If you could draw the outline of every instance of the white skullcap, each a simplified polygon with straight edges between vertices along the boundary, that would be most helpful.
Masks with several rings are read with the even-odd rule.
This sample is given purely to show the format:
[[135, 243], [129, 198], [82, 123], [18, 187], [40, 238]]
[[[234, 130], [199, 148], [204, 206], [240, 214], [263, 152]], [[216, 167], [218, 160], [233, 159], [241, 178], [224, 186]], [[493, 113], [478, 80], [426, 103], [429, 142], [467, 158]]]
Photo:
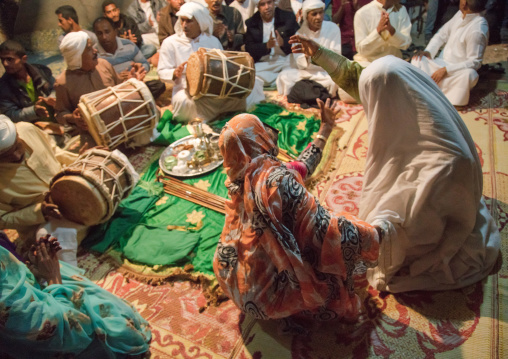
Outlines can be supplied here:
[[176, 14], [179, 18], [175, 26], [175, 31], [179, 33], [183, 32], [180, 19], [183, 16], [189, 19], [195, 18], [199, 25], [202, 33], [207, 33], [212, 36], [213, 28], [213, 20], [209, 12], [208, 8], [204, 6], [199, 2], [192, 1], [186, 3], [181, 6], [179, 11]]
[[1, 154], [11, 148], [15, 144], [16, 140], [16, 128], [13, 122], [8, 117], [4, 115], [0, 115], [0, 154]]
[[69, 70], [73, 70], [80, 69], [82, 65], [82, 56], [83, 52], [86, 48], [89, 37], [87, 33], [83, 31], [69, 32], [63, 39], [59, 47], [62, 54]]
[[321, 9], [325, 10], [325, 5], [323, 1], [321, 0], [305, 0], [304, 2], [303, 0], [302, 12], [302, 16], [303, 24], [307, 26], [308, 26], [307, 20], [307, 16], [310, 11], [312, 10]]

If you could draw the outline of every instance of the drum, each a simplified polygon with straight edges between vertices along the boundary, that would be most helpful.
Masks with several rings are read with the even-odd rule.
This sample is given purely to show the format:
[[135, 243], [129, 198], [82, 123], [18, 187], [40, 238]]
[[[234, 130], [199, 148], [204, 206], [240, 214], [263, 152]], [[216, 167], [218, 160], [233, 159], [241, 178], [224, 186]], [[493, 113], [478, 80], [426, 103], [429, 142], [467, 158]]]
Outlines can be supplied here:
[[136, 79], [129, 79], [121, 84], [81, 96], [78, 106], [82, 116], [88, 125], [89, 131], [96, 143], [101, 146], [106, 146], [113, 149], [122, 143], [143, 132], [150, 130], [154, 128], [158, 119], [158, 112], [156, 108], [154, 100], [148, 88], [143, 82]]
[[50, 184], [50, 198], [58, 207], [63, 217], [71, 221], [89, 226], [98, 224], [106, 221], [112, 216], [121, 200], [127, 196], [134, 186], [138, 176], [124, 155], [116, 151], [112, 152], [96, 149], [92, 149], [80, 156], [75, 162], [58, 173], [52, 180]]
[[252, 90], [255, 82], [255, 66], [252, 57], [246, 52], [225, 51], [216, 49], [211, 49], [199, 48], [196, 52], [192, 53], [187, 62], [186, 74], [187, 84], [187, 90], [189, 94], [193, 99], [197, 99], [203, 96], [221, 98], [235, 98], [242, 99], [247, 97]]

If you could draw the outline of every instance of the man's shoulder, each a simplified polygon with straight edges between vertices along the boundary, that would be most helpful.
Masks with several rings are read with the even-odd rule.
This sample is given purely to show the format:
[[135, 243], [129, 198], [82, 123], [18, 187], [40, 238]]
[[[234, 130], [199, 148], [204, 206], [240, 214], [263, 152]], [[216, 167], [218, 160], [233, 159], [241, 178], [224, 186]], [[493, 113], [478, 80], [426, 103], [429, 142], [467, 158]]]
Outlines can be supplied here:
[[254, 13], [253, 16], [246, 20], [246, 25], [247, 27], [256, 26], [261, 22], [261, 17], [259, 11], [258, 11]]
[[[371, 2], [367, 4], [366, 4], [356, 11], [355, 16], [356, 17], [361, 17], [361, 15], [372, 11], [377, 9], [374, 8], [376, 5]], [[373, 0], [375, 1], [377, 0]]]
[[131, 15], [123, 14], [124, 13], [120, 14], [121, 20], [123, 20], [124, 24], [124, 27], [137, 27], [137, 24], [133, 17], [129, 16]]

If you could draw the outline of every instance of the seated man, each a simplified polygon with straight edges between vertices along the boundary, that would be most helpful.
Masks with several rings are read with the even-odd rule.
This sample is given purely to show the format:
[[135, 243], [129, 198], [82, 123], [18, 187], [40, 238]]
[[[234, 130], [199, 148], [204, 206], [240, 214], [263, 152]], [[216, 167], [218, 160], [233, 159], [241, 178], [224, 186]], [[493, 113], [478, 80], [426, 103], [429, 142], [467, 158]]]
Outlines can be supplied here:
[[[212, 35], [213, 21], [207, 8], [195, 2], [190, 2], [183, 5], [177, 14], [179, 18], [175, 26], [176, 33], [165, 40], [161, 46], [159, 66], [158, 70], [159, 76], [162, 81], [170, 83], [174, 82], [172, 97], [173, 114], [177, 120], [185, 122], [199, 117], [207, 122], [222, 113], [245, 110], [246, 106], [261, 101], [264, 97], [260, 82], [247, 99], [218, 99], [210, 97], [202, 97], [194, 101], [186, 92], [186, 63], [191, 54], [201, 47], [211, 49], [223, 49], [218, 39]], [[254, 97], [258, 94], [261, 98]]]
[[357, 53], [353, 59], [365, 67], [373, 61], [387, 55], [393, 55], [397, 57], [402, 58], [401, 50], [407, 49], [410, 45], [412, 41], [410, 32], [412, 24], [408, 14], [406, 8], [400, 5], [398, 0], [373, 0], [372, 2], [364, 6], [357, 11], [354, 17], [354, 33]]
[[176, 15], [180, 8], [185, 2], [184, 0], [167, 0], [167, 5], [160, 10], [159, 27], [158, 37], [160, 44], [168, 37], [175, 34], [174, 27], [178, 18]]
[[123, 80], [131, 77], [131, 69], [143, 75], [150, 70], [150, 66], [138, 47], [134, 43], [127, 39], [122, 39], [117, 36], [117, 32], [112, 21], [106, 17], [100, 17], [94, 21], [93, 26], [94, 31], [98, 39], [99, 43], [97, 47], [99, 58], [107, 60], [113, 66], [115, 70]]
[[275, 7], [274, 0], [260, 0], [258, 3], [258, 11], [246, 22], [247, 28], [244, 40], [245, 44], [245, 49], [253, 58], [256, 63], [256, 76], [260, 77], [264, 82], [264, 86], [274, 86], [278, 73], [284, 68], [289, 66], [289, 58], [288, 56], [291, 52], [291, 46], [288, 42], [290, 37], [295, 34], [299, 27], [293, 13], [281, 10]]
[[246, 22], [249, 18], [253, 16], [256, 11], [257, 11], [256, 2], [255, 0], [235, 0], [231, 2], [229, 6], [234, 8], [238, 10], [240, 13], [242, 17], [244, 29], [246, 32], [247, 27], [246, 26]]
[[[456, 106], [467, 105], [469, 101], [470, 89], [474, 87], [478, 81], [479, 76], [476, 70], [480, 68], [488, 41], [488, 24], [486, 20], [480, 13], [485, 7], [486, 0], [461, 0], [460, 9], [451, 20], [446, 23], [436, 34], [429, 43], [424, 51], [414, 56], [411, 63], [426, 72], [436, 82], [450, 102]], [[435, 57], [438, 51], [444, 45], [439, 57]]]
[[134, 19], [128, 15], [122, 14], [116, 4], [113, 0], [105, 0], [102, 5], [104, 16], [112, 20], [117, 31], [117, 36], [132, 41], [138, 47], [145, 58], [148, 59], [154, 55], [157, 51], [157, 49], [154, 45], [148, 44], [144, 44], [141, 33]]
[[25, 122], [19, 122], [15, 125], [8, 117], [0, 114], [0, 229], [17, 229], [24, 248], [34, 243], [38, 230], [44, 231], [60, 238], [63, 250], [60, 259], [77, 266], [76, 253], [78, 244], [86, 235], [88, 227], [62, 219], [57, 206], [48, 202], [44, 196], [49, 190], [49, 185], [52, 178], [62, 170], [64, 166], [72, 163], [77, 159], [77, 155], [63, 150], [55, 146], [44, 132], [32, 124]]
[[240, 51], [243, 44], [243, 34], [245, 33], [242, 16], [239, 11], [232, 7], [223, 5], [221, 0], [206, 0], [211, 16], [214, 22], [213, 31], [213, 35], [219, 39], [224, 50], [236, 51]]
[[301, 23], [302, 13], [303, 0], [281, 0], [277, 2], [277, 7], [282, 10], [290, 12], [293, 12], [299, 24]]
[[49, 68], [43, 65], [27, 63], [27, 56], [25, 50], [21, 44], [12, 40], [7, 40], [0, 45], [0, 58], [5, 69], [5, 73], [0, 80], [0, 112], [8, 116], [15, 122], [25, 121], [28, 122], [34, 122], [42, 120], [47, 120], [52, 117], [55, 100], [53, 93], [53, 85], [55, 81]]
[[135, 20], [142, 34], [143, 42], [147, 44], [152, 44], [158, 49], [160, 45], [158, 37], [158, 20], [159, 12], [166, 4], [165, 0], [133, 0], [126, 13]]
[[85, 32], [80, 31], [68, 34], [61, 43], [60, 48], [68, 68], [57, 77], [55, 84], [56, 100], [55, 108], [56, 114], [56, 118], [59, 123], [75, 126], [81, 131], [83, 145], [87, 142], [90, 144], [94, 143], [92, 138], [87, 132], [87, 126], [85, 121], [81, 116], [77, 106], [82, 95], [117, 85], [122, 81], [111, 64], [107, 61], [102, 59], [98, 59], [97, 50], [92, 46], [92, 42]]
[[72, 6], [68, 5], [63, 5], [56, 9], [55, 13], [58, 17], [58, 26], [65, 32], [57, 38], [58, 44], [59, 47], [64, 37], [69, 33], [73, 32], [82, 31], [86, 32], [92, 41], [92, 45], [96, 46], [98, 42], [96, 37], [94, 33], [88, 30], [81, 28], [76, 10]]
[[[325, 4], [320, 0], [306, 0], [303, 4], [303, 24], [297, 33], [312, 39], [321, 45], [339, 54], [341, 53], [341, 37], [339, 27], [335, 24], [329, 21], [323, 21]], [[320, 84], [327, 89], [331, 96], [335, 97], [337, 94], [338, 87], [325, 70], [311, 63], [310, 57], [308, 57], [303, 54], [293, 54], [294, 62], [291, 68], [286, 69], [281, 72], [277, 78], [277, 89], [279, 94], [284, 95], [288, 95], [296, 82], [305, 79], [310, 79]]]

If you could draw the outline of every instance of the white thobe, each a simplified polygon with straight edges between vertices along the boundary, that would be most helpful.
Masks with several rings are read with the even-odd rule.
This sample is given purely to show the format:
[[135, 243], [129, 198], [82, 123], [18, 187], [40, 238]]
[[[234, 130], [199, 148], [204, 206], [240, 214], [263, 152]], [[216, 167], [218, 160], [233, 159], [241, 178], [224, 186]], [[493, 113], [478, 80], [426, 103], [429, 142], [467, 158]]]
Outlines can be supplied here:
[[482, 168], [475, 144], [466, 126], [457, 112], [430, 77], [406, 62], [390, 55], [374, 62], [361, 73], [359, 84], [360, 97], [368, 120], [369, 141], [359, 217], [374, 225], [379, 225], [386, 231], [380, 245], [378, 267], [367, 270], [367, 277], [371, 285], [378, 290], [397, 292], [416, 290], [444, 290], [460, 288], [475, 283], [489, 274], [497, 260], [500, 247], [500, 236], [495, 222], [483, 199], [482, 193], [483, 181]]
[[[425, 49], [430, 53], [433, 60], [424, 57], [420, 60], [413, 60], [411, 63], [430, 75], [442, 67], [446, 67], [447, 75], [438, 85], [451, 103], [456, 106], [466, 105], [469, 101], [470, 89], [474, 87], [478, 81], [479, 76], [476, 70], [480, 68], [488, 41], [488, 24], [485, 18], [478, 13], [468, 14], [464, 17], [459, 10], [453, 18], [449, 21], [436, 33]], [[442, 45], [445, 45], [439, 56], [435, 57]]]
[[[404, 5], [396, 13], [393, 7], [387, 10], [383, 10], [383, 5], [376, 0], [373, 1], [359, 9], [354, 16], [354, 26], [355, 42], [358, 53], [354, 56], [354, 60], [358, 62], [363, 66], [366, 66], [376, 59], [380, 58], [387, 55], [393, 55], [397, 57], [402, 58], [401, 50], [407, 49], [410, 45], [412, 41], [411, 36], [411, 28], [412, 26], [410, 18]], [[377, 31], [377, 27], [381, 18], [381, 14], [385, 11], [389, 13], [390, 24], [395, 28], [395, 32], [391, 37], [388, 33], [382, 37]]]
[[[310, 57], [300, 54], [292, 54], [291, 68], [283, 70], [277, 77], [277, 90], [280, 95], [288, 95], [296, 82], [305, 79], [310, 79], [324, 86], [332, 96], [336, 95], [338, 87], [327, 72], [321, 67], [311, 63]], [[335, 23], [328, 21], [323, 21], [321, 30], [314, 32], [305, 24], [299, 29], [297, 33], [305, 36], [315, 41], [320, 45], [336, 53], [341, 54], [341, 36], [339, 27]]]
[[235, 0], [228, 6], [235, 8], [239, 11], [242, 16], [244, 28], [245, 32], [247, 29], [245, 22], [251, 17], [252, 17], [257, 10], [256, 2], [253, 0], [246, 0], [242, 3], [239, 2]]
[[214, 36], [204, 33], [193, 39], [188, 38], [182, 33], [177, 33], [165, 39], [161, 45], [160, 56], [158, 67], [158, 73], [161, 80], [165, 82], [174, 83], [172, 98], [173, 114], [176, 120], [186, 122], [196, 117], [209, 121], [213, 119], [221, 113], [246, 110], [251, 104], [256, 103], [264, 99], [264, 94], [262, 94], [262, 82], [256, 81], [255, 87], [250, 95], [245, 99], [219, 99], [211, 97], [204, 97], [194, 100], [190, 97], [186, 91], [187, 84], [186, 79], [185, 70], [180, 78], [173, 81], [173, 75], [176, 68], [181, 64], [187, 61], [192, 53], [196, 51], [201, 47], [211, 49], [223, 49], [219, 40]]

